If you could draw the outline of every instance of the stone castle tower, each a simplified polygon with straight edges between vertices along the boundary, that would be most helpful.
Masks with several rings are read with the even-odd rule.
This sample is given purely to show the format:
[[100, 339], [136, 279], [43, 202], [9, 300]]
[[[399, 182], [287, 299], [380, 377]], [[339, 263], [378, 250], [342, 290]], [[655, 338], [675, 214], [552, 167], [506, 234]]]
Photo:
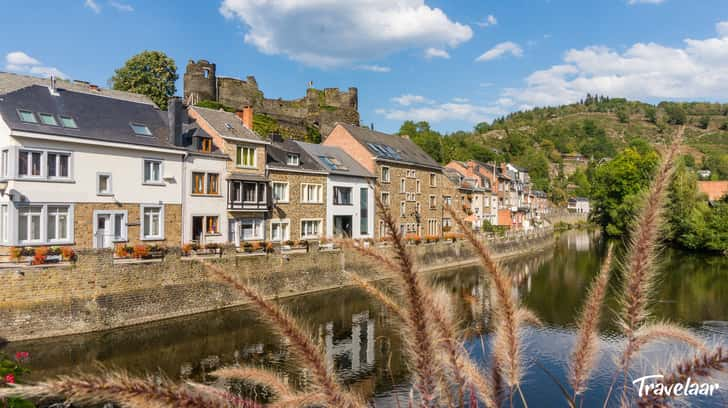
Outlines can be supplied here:
[[325, 138], [337, 122], [341, 122], [359, 125], [358, 100], [358, 89], [353, 87], [344, 92], [336, 88], [320, 89], [308, 88], [304, 97], [294, 100], [272, 99], [265, 98], [264, 93], [259, 88], [254, 76], [249, 76], [244, 80], [236, 78], [217, 76], [215, 64], [205, 60], [194, 61], [189, 60], [184, 77], [184, 98], [187, 103], [197, 104], [203, 101], [212, 101], [236, 109], [241, 109], [246, 106], [252, 106], [256, 114], [265, 116], [260, 118], [270, 125], [265, 128], [271, 128], [287, 137], [299, 140], [311, 140], [313, 135], [318, 134]]

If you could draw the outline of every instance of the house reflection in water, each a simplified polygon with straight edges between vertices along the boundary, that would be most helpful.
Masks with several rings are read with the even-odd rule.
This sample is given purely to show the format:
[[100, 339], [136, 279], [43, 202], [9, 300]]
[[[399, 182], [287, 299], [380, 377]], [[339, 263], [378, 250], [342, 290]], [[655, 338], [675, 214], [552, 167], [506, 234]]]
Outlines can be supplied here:
[[325, 355], [328, 363], [334, 367], [341, 380], [350, 380], [372, 371], [375, 363], [375, 321], [369, 317], [369, 310], [364, 312], [352, 315], [352, 325], [350, 337], [342, 339], [334, 339], [334, 322], [328, 322], [318, 329], [324, 332]]

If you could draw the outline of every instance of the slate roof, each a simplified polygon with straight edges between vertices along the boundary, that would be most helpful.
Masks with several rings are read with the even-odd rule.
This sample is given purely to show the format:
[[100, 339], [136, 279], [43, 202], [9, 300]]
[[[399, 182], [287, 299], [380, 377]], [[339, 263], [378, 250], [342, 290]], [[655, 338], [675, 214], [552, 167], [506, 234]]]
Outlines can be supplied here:
[[[166, 113], [159, 110], [154, 104], [133, 102], [89, 93], [72, 91], [57, 86], [58, 95], [52, 95], [47, 86], [31, 85], [0, 96], [0, 114], [7, 125], [13, 130], [63, 136], [84, 139], [180, 150], [170, 139]], [[18, 108], [36, 113], [48, 113], [54, 115], [60, 124], [59, 115], [71, 116], [79, 128], [70, 128], [42, 124], [39, 119], [37, 124], [24, 122], [19, 119]], [[129, 124], [137, 123], [147, 125], [153, 136], [136, 135]]]
[[[88, 83], [77, 82], [60, 79], [56, 79], [56, 88], [65, 89], [65, 90], [122, 100], [130, 102], [142, 103], [150, 105], [154, 105], [151, 99], [144, 95], [128, 92], [102, 88], [93, 91]], [[47, 87], [50, 85], [50, 79], [4, 72], [0, 71], [0, 95], [8, 93], [31, 86], [36, 85]]]
[[[371, 178], [375, 177], [366, 169], [340, 148], [333, 146], [327, 146], [319, 144], [315, 144], [300, 142], [295, 142], [312, 157], [330, 174], [356, 177]], [[331, 157], [337, 160], [342, 164], [343, 168], [331, 169], [320, 156]]]
[[[418, 146], [413, 142], [407, 138], [375, 131], [368, 128], [350, 125], [343, 123], [337, 123], [346, 129], [350, 134], [373, 154], [377, 159], [406, 164], [412, 164], [431, 168], [442, 169], [442, 166], [433, 159]], [[378, 144], [391, 147], [399, 158], [394, 158], [374, 149], [371, 144]]]
[[[302, 171], [325, 172], [326, 168], [305, 151], [299, 144], [292, 140], [283, 140], [276, 142], [272, 142], [266, 149], [267, 154], [266, 165], [270, 168], [282, 170]], [[287, 164], [287, 157], [288, 153], [299, 154], [299, 166], [291, 166]]]
[[242, 120], [234, 113], [221, 110], [210, 109], [197, 106], [193, 106], [189, 108], [194, 110], [219, 133], [221, 137], [227, 137], [245, 140], [256, 143], [266, 143], [258, 134], [244, 126]]
[[197, 124], [198, 123], [187, 114], [187, 109], [184, 109], [182, 113], [182, 133], [179, 139], [178, 138], [180, 146], [190, 152], [201, 155], [230, 159], [227, 155], [221, 151], [217, 145], [212, 140], [212, 148], [211, 152], [204, 152], [199, 149], [198, 140], [204, 138], [212, 138], [209, 134]]

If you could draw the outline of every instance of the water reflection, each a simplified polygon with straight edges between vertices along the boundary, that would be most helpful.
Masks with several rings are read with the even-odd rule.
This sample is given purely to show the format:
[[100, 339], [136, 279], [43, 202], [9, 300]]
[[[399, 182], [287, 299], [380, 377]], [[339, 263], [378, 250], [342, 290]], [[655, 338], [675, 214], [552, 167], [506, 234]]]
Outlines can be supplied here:
[[[37, 379], [91, 368], [96, 361], [136, 373], [160, 372], [173, 378], [187, 378], [210, 383], [217, 381], [208, 374], [220, 366], [239, 363], [271, 367], [281, 372], [294, 384], [306, 384], [309, 375], [297, 365], [285, 344], [250, 310], [244, 308], [215, 312], [102, 333], [10, 344], [8, 352], [31, 351], [31, 379]], [[543, 328], [529, 329], [525, 349], [529, 369], [525, 376], [524, 393], [539, 406], [564, 405], [560, 393], [545, 373], [533, 364], [536, 359], [558, 378], [565, 378], [567, 357], [573, 342], [573, 324], [589, 283], [598, 270], [605, 253], [606, 242], [597, 234], [572, 231], [562, 235], [552, 250], [503, 262], [512, 277], [515, 296], [538, 315], [545, 324]], [[396, 406], [393, 396], [409, 393], [409, 377], [403, 354], [402, 340], [395, 320], [381, 306], [356, 288], [346, 288], [282, 301], [302, 321], [325, 351], [327, 360], [350, 386], [382, 406]], [[668, 250], [661, 258], [662, 284], [654, 309], [656, 317], [688, 325], [706, 336], [728, 337], [728, 258], [686, 254]], [[454, 310], [467, 334], [467, 349], [484, 365], [489, 363], [482, 357], [488, 353], [488, 327], [490, 320], [490, 289], [483, 273], [476, 267], [437, 273], [432, 278], [437, 288], [451, 297]], [[610, 351], [616, 350], [622, 341], [607, 318], [602, 326], [604, 349], [590, 396], [584, 405], [600, 404], [613, 367]], [[659, 348], [646, 353], [644, 371], [654, 370], [659, 364]], [[616, 307], [613, 291], [620, 276], [614, 276], [607, 314]]]

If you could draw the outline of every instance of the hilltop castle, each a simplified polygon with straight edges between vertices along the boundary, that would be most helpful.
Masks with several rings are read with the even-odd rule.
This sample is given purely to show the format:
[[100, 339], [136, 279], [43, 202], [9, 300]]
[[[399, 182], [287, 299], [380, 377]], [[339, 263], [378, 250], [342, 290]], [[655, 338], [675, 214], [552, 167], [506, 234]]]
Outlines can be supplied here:
[[184, 97], [186, 101], [196, 104], [202, 101], [214, 101], [231, 108], [240, 109], [246, 106], [252, 106], [257, 114], [262, 114], [268, 117], [267, 121], [279, 132], [289, 138], [300, 140], [309, 140], [312, 134], [320, 134], [324, 137], [332, 130], [336, 122], [359, 125], [358, 101], [358, 88], [351, 87], [345, 93], [337, 88], [327, 88], [323, 90], [308, 88], [304, 97], [294, 100], [272, 99], [265, 98], [264, 93], [259, 89], [256, 79], [250, 75], [244, 80], [236, 78], [217, 76], [215, 64], [205, 60], [194, 61], [189, 60], [184, 77]]

